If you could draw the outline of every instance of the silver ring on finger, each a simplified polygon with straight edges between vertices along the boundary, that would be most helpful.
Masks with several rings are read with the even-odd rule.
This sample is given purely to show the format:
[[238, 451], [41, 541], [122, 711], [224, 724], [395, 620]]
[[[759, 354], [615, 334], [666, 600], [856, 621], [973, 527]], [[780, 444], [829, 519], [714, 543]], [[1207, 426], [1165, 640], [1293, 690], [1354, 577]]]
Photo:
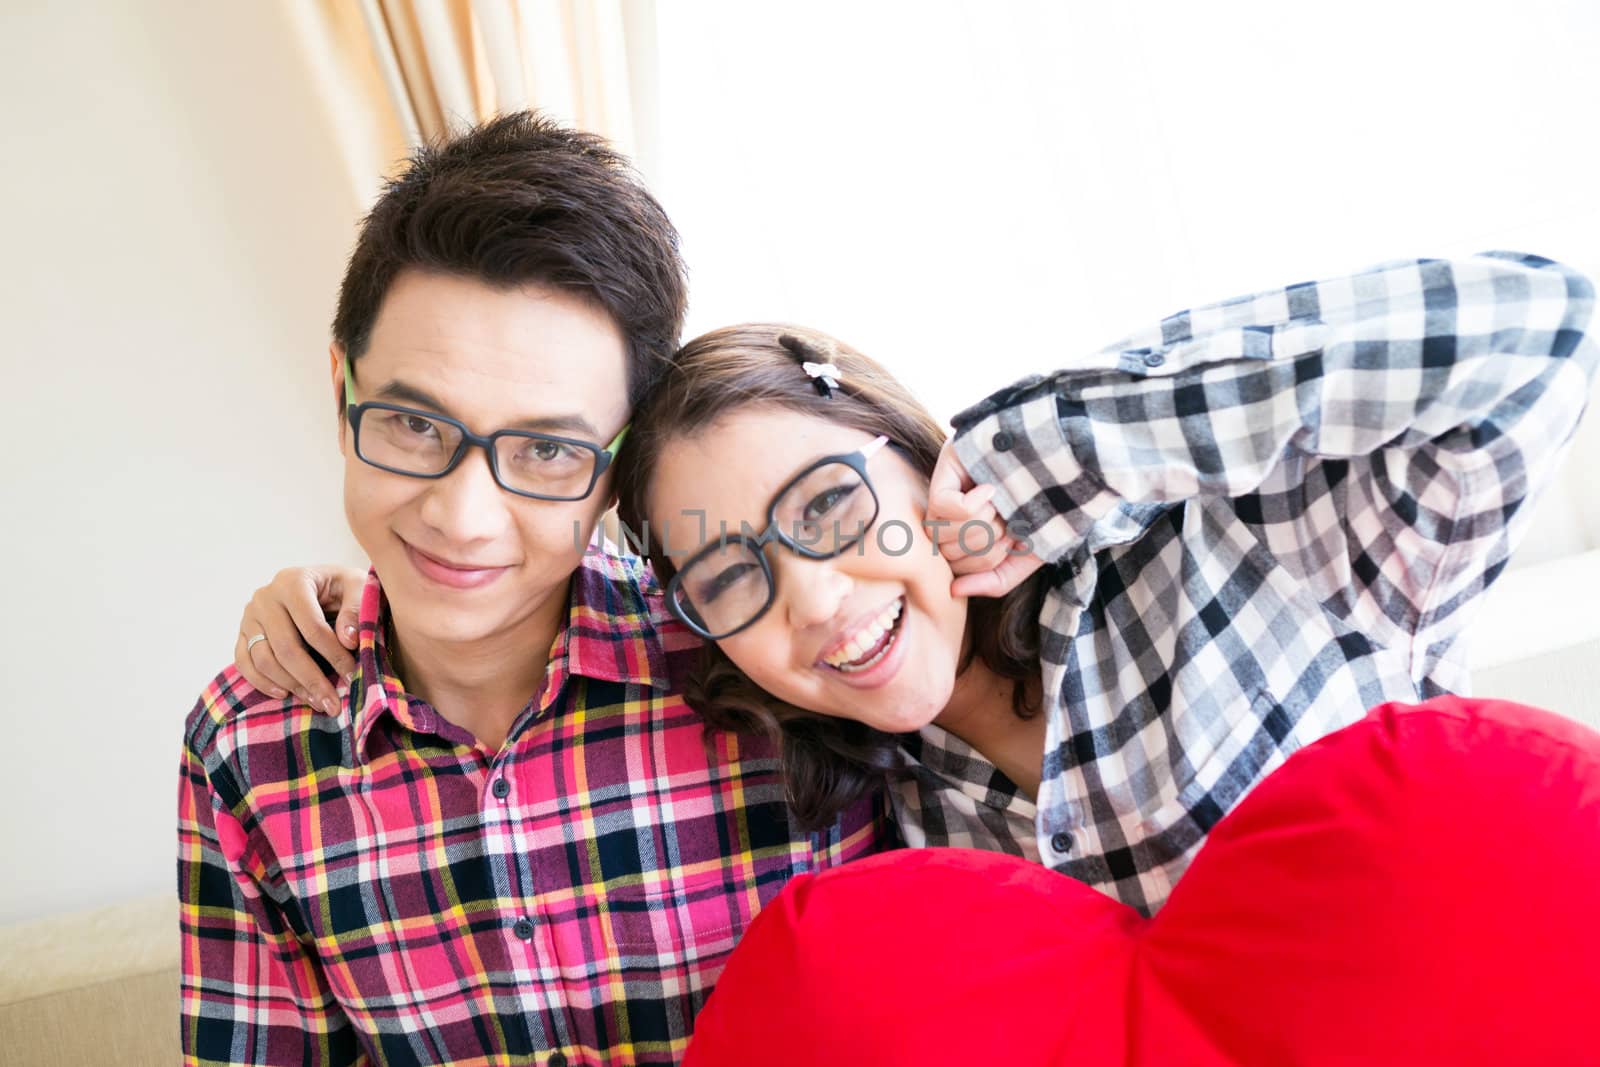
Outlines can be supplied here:
[[267, 636], [263, 633], [257, 634], [248, 638], [246, 647], [247, 656], [256, 644], [267, 640]]

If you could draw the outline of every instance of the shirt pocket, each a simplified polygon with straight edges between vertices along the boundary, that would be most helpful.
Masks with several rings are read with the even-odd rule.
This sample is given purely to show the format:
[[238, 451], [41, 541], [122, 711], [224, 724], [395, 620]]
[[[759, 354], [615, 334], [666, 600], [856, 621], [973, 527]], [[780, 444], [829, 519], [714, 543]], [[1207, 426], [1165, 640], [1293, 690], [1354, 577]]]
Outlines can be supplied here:
[[743, 928], [738, 890], [731, 875], [717, 870], [656, 886], [641, 884], [623, 886], [606, 893], [605, 910], [608, 917], [609, 939], [621, 950], [652, 949], [663, 955], [677, 955], [689, 950], [702, 951], [730, 948]]
[[[1180, 743], [1181, 753], [1171, 753], [1168, 763], [1173, 783], [1144, 814], [1146, 829], [1152, 833], [1173, 832], [1174, 828], [1190, 825], [1204, 835], [1244, 797], [1245, 793], [1287, 758], [1284, 742], [1290, 733], [1290, 719], [1275, 696], [1262, 687], [1242, 696], [1240, 704], [1249, 707], [1245, 714], [1226, 715], [1212, 721], [1195, 723], [1193, 730], [1178, 729], [1189, 737]], [[1298, 746], [1291, 739], [1288, 751]]]

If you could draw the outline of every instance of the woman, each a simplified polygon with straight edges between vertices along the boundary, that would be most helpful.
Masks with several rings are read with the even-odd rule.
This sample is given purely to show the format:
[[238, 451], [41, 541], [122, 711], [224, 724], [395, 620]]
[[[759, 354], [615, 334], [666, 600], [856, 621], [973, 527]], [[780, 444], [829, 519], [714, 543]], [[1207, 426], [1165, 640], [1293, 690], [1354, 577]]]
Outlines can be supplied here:
[[[1370, 707], [1458, 689], [1466, 682], [1452, 647], [1471, 601], [1499, 571], [1581, 410], [1597, 349], [1583, 334], [1593, 296], [1582, 276], [1544, 259], [1493, 253], [1456, 262], [1410, 261], [1185, 312], [1102, 352], [1091, 366], [1007, 388], [958, 417], [955, 441], [880, 365], [816, 331], [756, 324], [719, 330], [687, 344], [667, 380], [638, 410], [617, 473], [622, 521], [645, 545], [676, 615], [709, 642], [688, 696], [713, 726], [780, 733], [790, 798], [800, 817], [817, 824], [887, 781], [908, 843], [967, 846], [1025, 856], [1085, 882], [1146, 914], [1157, 911], [1215, 823], [1294, 751], [1360, 719]], [[285, 573], [248, 607], [241, 631], [270, 636], [239, 669], [256, 685], [321, 681], [278, 665], [289, 618], [326, 654], [337, 656], [314, 593], [358, 596], [359, 575], [326, 569]]]

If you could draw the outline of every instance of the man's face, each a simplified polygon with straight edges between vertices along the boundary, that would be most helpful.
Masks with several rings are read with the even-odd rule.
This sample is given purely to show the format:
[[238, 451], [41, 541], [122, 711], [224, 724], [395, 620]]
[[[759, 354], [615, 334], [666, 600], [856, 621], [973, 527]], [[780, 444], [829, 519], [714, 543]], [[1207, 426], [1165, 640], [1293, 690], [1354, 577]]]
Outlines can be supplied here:
[[[368, 350], [353, 363], [354, 402], [380, 401], [453, 417], [481, 436], [503, 429], [533, 430], [606, 446], [627, 420], [626, 341], [607, 313], [561, 290], [537, 286], [500, 290], [471, 279], [409, 271], [397, 278], [381, 307]], [[604, 474], [587, 499], [557, 503], [512, 495], [495, 483], [484, 450], [471, 447], [449, 475], [431, 480], [382, 471], [357, 457], [347, 420], [340, 416], [340, 443], [345, 456], [345, 508], [350, 528], [377, 570], [401, 638], [456, 645], [510, 637], [550, 616], [550, 598], [563, 596], [598, 516], [610, 502], [610, 473]], [[344, 397], [343, 370], [335, 358], [334, 389]]]

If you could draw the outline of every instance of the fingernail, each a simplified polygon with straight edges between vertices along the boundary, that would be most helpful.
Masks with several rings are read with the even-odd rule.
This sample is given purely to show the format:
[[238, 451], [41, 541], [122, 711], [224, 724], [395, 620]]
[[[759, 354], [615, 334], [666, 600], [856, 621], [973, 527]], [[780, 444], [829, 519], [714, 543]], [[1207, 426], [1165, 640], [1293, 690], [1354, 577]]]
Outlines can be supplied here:
[[356, 632], [356, 627], [352, 625], [344, 625], [343, 631], [346, 636], [353, 636]]
[[268, 694], [277, 699], [283, 699], [288, 695], [284, 690], [274, 687], [267, 690]]
[[328, 698], [323, 698], [320, 702], [319, 706], [324, 713], [333, 717], [336, 713], [336, 707], [333, 701]]

